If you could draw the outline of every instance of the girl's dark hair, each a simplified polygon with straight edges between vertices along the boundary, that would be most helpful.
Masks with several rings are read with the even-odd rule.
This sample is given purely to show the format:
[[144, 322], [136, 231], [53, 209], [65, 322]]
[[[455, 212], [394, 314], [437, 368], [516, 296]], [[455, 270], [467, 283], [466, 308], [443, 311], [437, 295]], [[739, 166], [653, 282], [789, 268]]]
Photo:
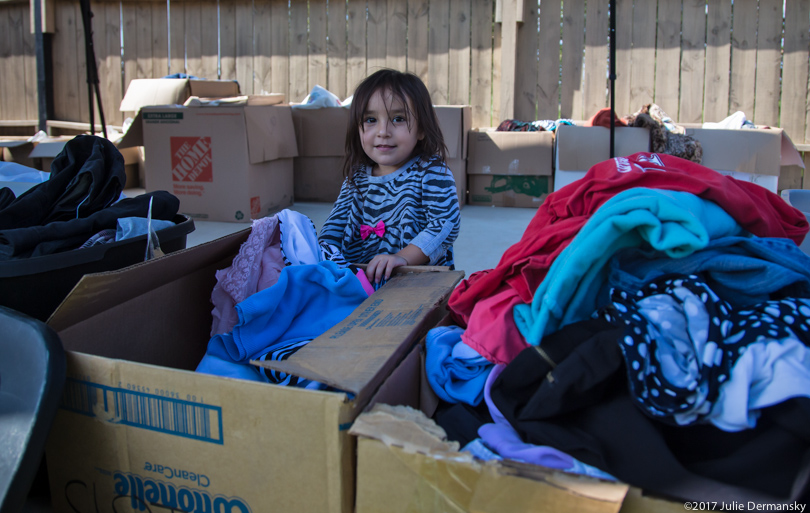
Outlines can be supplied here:
[[[426, 160], [438, 154], [446, 161], [446, 148], [438, 120], [428, 90], [420, 78], [416, 74], [389, 69], [381, 69], [367, 77], [358, 85], [352, 99], [345, 143], [345, 156], [342, 174], [353, 184], [354, 171], [365, 165], [371, 166], [375, 163], [367, 156], [362, 147], [360, 132], [363, 128], [363, 116], [371, 97], [378, 91], [390, 91], [394, 99], [401, 101], [407, 110], [408, 126], [415, 120], [417, 124], [415, 129], [424, 135], [423, 139], [418, 141], [411, 156], [419, 156]], [[414, 112], [410, 110], [412, 105]]]

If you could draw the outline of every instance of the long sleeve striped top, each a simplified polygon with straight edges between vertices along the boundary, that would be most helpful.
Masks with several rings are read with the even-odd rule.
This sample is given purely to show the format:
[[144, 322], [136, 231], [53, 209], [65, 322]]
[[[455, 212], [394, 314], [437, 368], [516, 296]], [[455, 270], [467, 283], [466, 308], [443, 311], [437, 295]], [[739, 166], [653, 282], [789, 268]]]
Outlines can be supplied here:
[[[338, 198], [319, 235], [321, 245], [331, 246], [350, 263], [367, 263], [378, 254], [394, 254], [409, 244], [417, 246], [429, 259], [428, 265], [454, 266], [453, 244], [459, 234], [460, 210], [454, 178], [446, 163], [437, 155], [427, 161], [415, 157], [394, 173], [378, 177], [372, 176], [370, 168], [359, 169], [354, 175], [355, 187], [344, 181]], [[365, 240], [361, 236], [361, 226], [378, 227], [381, 221], [384, 227], [382, 237], [373, 231]]]

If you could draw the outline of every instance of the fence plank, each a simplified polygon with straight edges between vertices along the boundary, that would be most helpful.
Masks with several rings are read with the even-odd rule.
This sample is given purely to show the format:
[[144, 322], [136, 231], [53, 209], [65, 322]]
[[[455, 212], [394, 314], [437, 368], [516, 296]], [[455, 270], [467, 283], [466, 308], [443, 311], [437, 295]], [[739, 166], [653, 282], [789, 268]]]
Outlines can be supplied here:
[[733, 21], [731, 43], [731, 67], [730, 96], [730, 112], [743, 111], [748, 119], [753, 119], [754, 113], [754, 104], [755, 82], [752, 78], [756, 76], [756, 39], [757, 7], [756, 2], [734, 2], [733, 7]]
[[537, 81], [537, 119], [550, 119], [555, 120], [559, 118], [559, 91], [560, 67], [559, 44], [561, 33], [561, 3], [551, 0], [544, 0], [540, 6], [538, 22], [539, 28]]
[[448, 2], [435, 1], [430, 4], [428, 30], [428, 69], [427, 86], [434, 104], [439, 105], [448, 104], [449, 81], [449, 62], [448, 58], [449, 44], [449, 6]]
[[346, 2], [329, 2], [328, 9], [328, 15], [327, 78], [328, 88], [342, 100], [349, 96], [346, 75], [347, 21]]
[[682, 123], [701, 123], [703, 110], [703, 91], [705, 80], [705, 60], [706, 6], [705, 0], [684, 0], [683, 7], [682, 55], [681, 59], [680, 72], [681, 84], [679, 110], [669, 114]]
[[293, 102], [302, 102], [309, 92], [308, 84], [307, 41], [307, 7], [306, 2], [290, 2], [290, 57], [289, 68], [290, 96], [289, 100]]
[[584, 49], [584, 19], [582, 15], [585, 5], [584, 0], [568, 0], [563, 3], [562, 53], [561, 114], [562, 118], [583, 119], [582, 68], [582, 57]]
[[523, 9], [521, 15], [522, 22], [517, 25], [517, 49], [515, 59], [515, 87], [516, 91], [515, 96], [514, 115], [515, 119], [532, 120], [537, 119], [538, 88], [538, 55], [540, 34], [538, 32], [538, 7], [536, 3], [526, 1], [518, 3], [518, 7]]
[[788, 0], [786, 4], [785, 21], [784, 62], [782, 74], [782, 90], [781, 97], [782, 107], [780, 113], [780, 125], [796, 143], [810, 142], [810, 134], [808, 130], [810, 111], [803, 107], [807, 105], [808, 99], [808, 61], [807, 54], [810, 47], [810, 38], [808, 34], [808, 24], [810, 24], [810, 3], [803, 0]]
[[589, 118], [601, 109], [607, 107], [607, 96], [608, 46], [609, 20], [608, 16], [609, 6], [607, 0], [588, 0], [587, 6], [585, 43], [586, 47], [585, 55], [583, 81], [583, 106], [585, 118]]
[[347, 86], [349, 91], [353, 91], [366, 75], [366, 4], [365, 0], [348, 0], [347, 7], [347, 29], [348, 33], [347, 64]]
[[456, 105], [467, 105], [470, 101], [470, 69], [471, 49], [470, 45], [471, 37], [471, 0], [451, 0], [450, 5], [450, 11], [449, 64], [448, 103]]
[[[254, 70], [256, 86], [254, 92], [260, 94], [267, 92], [272, 92], [272, 77], [274, 70], [272, 64], [273, 53], [274, 21], [271, 2], [267, 0], [254, 0], [254, 26], [255, 30], [254, 45], [255, 50], [254, 65]], [[285, 14], [284, 21], [288, 19]]]
[[25, 97], [24, 57], [23, 50], [23, 33], [28, 29], [23, 24], [23, 13], [25, 7], [8, 5], [3, 8], [5, 26], [0, 39], [3, 45], [2, 58], [0, 62], [0, 72], [3, 78], [3, 87], [0, 87], [0, 119], [12, 120], [19, 119], [36, 119], [28, 117], [25, 111], [25, 106], [21, 99]]
[[184, 39], [186, 63], [185, 73], [196, 77], [208, 79], [217, 78], [205, 75], [202, 65], [202, 41], [204, 37], [202, 30], [202, 8], [201, 3], [184, 2], [184, 26], [185, 35]]
[[[93, 6], [94, 18], [93, 36], [99, 83], [99, 94], [103, 111], [105, 124], [121, 126], [123, 118], [119, 108], [123, 95], [121, 69], [120, 20], [120, 3], [98, 3]], [[100, 113], [96, 112], [94, 121], [101, 123]], [[98, 98], [94, 105], [98, 107]]]
[[407, 0], [408, 6], [408, 27], [407, 70], [417, 75], [427, 84], [428, 77], [428, 47], [426, 43], [428, 40], [428, 33], [429, 5], [426, 0]]
[[615, 112], [620, 117], [631, 114], [637, 110], [636, 106], [631, 104], [631, 91], [633, 84], [631, 79], [633, 34], [635, 29], [633, 25], [633, 0], [617, 0], [615, 17], [616, 29], [616, 55], [614, 93]]
[[674, 119], [677, 119], [679, 82], [680, 56], [681, 0], [659, 0], [658, 7], [658, 23], [655, 64], [655, 103]]
[[[219, 25], [220, 29], [220, 74], [222, 79], [229, 80], [237, 80], [236, 63], [236, 42], [237, 38], [236, 33], [236, 6], [234, 2], [223, 2], [220, 3]], [[240, 83], [240, 92], [244, 93], [244, 85]]]
[[181, 2], [169, 2], [169, 74], [186, 73], [185, 52], [185, 3]]
[[773, 126], [777, 124], [779, 119], [779, 99], [782, 37], [782, 12], [783, 0], [760, 0], [757, 31], [755, 99], [755, 109], [752, 115], [753, 121], [757, 124]]
[[487, 127], [492, 125], [491, 111], [492, 97], [492, 59], [493, 55], [492, 26], [492, 0], [472, 0], [471, 7], [471, 83], [470, 100], [472, 107], [472, 125], [476, 127]]
[[367, 73], [370, 74], [385, 66], [386, 45], [387, 41], [386, 34], [386, 29], [387, 7], [386, 0], [368, 0], [367, 4], [366, 45]]
[[[501, 66], [501, 92], [500, 97], [495, 99], [500, 105], [501, 116], [507, 119], [515, 118], [515, 106], [514, 97], [517, 92], [515, 83], [516, 75], [517, 33], [517, 0], [502, 0], [501, 5], [501, 49], [499, 62]], [[497, 17], [497, 6], [496, 8], [496, 19]]]
[[731, 37], [731, 5], [730, 0], [707, 0], [707, 35], [706, 58], [706, 79], [704, 91], [704, 104], [703, 121], [719, 122], [729, 115], [729, 75], [731, 51], [730, 45]]
[[[122, 26], [123, 36], [122, 34], [123, 44], [122, 50], [123, 56], [123, 79], [124, 91], [129, 86], [129, 82], [134, 78], [139, 78], [138, 43], [139, 39], [138, 24], [138, 13], [143, 9], [150, 9], [150, 4], [146, 3], [144, 5], [127, 2], [122, 2], [122, 18], [123, 22]], [[151, 54], [149, 62], [151, 67]]]
[[218, 34], [218, 5], [216, 1], [204, 0], [201, 5], [201, 76], [211, 79], [219, 79], [218, 46], [218, 42], [214, 34]]
[[271, 13], [272, 27], [271, 31], [272, 51], [270, 63], [271, 67], [271, 79], [269, 92], [284, 94], [286, 101], [291, 101], [290, 82], [290, 29], [288, 21], [288, 5], [286, 0], [271, 0]]
[[77, 4], [65, 2], [57, 2], [55, 6], [55, 21], [57, 28], [53, 42], [53, 64], [54, 82], [60, 86], [54, 88], [54, 115], [57, 120], [82, 120], [80, 108], [79, 68], [77, 37], [78, 30], [77, 23], [81, 23], [81, 18], [78, 14]]
[[386, 67], [403, 71], [407, 70], [407, 4], [399, 0], [387, 0], [387, 4], [386, 8], [387, 12], [386, 47], [386, 56], [385, 63]]
[[630, 106], [629, 114], [635, 113], [645, 105], [655, 101], [655, 76], [656, 26], [648, 21], [656, 18], [656, 2], [646, 1], [648, 2], [635, 2], [633, 12], [632, 34], [633, 38], [633, 46], [631, 52], [631, 68], [630, 77], [631, 83]]
[[25, 119], [38, 119], [39, 110], [38, 105], [37, 80], [35, 35], [31, 33], [30, 27], [32, 27], [31, 13], [30, 9], [22, 9], [22, 35], [23, 53], [22, 58], [25, 71], [24, 75], [25, 79], [24, 96], [24, 113]]
[[156, 2], [152, 7], [151, 16], [152, 14], [151, 46], [152, 62], [155, 74], [144, 78], [161, 77], [167, 75], [170, 69], [169, 46], [169, 29], [167, 11], [166, 7], [160, 2]]
[[327, 5], [326, 0], [309, 0], [309, 29], [308, 52], [308, 90], [311, 90], [316, 84], [327, 89], [327, 67], [326, 56], [327, 34]]

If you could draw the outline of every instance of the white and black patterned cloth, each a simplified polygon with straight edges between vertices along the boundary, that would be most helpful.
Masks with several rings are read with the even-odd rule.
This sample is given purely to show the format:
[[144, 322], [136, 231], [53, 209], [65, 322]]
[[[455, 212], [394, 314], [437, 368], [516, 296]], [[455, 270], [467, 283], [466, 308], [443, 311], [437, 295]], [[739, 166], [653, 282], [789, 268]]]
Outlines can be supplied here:
[[[731, 424], [721, 417], [739, 406], [733, 402], [744, 401], [743, 408], [761, 403], [759, 397], [778, 397], [780, 401], [796, 395], [775, 372], [780, 364], [799, 371], [799, 378], [806, 382], [810, 377], [810, 368], [807, 368], [810, 327], [810, 300], [802, 298], [772, 300], [735, 311], [697, 276], [667, 275], [652, 281], [634, 295], [615, 289], [611, 291], [611, 304], [602, 311], [604, 318], [615, 325], [626, 327], [619, 344], [625, 360], [631, 396], [642, 411], [659, 420], [674, 425], [685, 425], [700, 421], [710, 421], [721, 428]], [[744, 376], [733, 368], [744, 353], [771, 352], [772, 358], [759, 359], [771, 363], [755, 370], [754, 375]], [[741, 390], [740, 380], [750, 380], [742, 386], [743, 397], [733, 397], [730, 392]], [[749, 420], [735, 422], [732, 429], [748, 427]], [[770, 383], [781, 390], [767, 390], [758, 382]], [[737, 380], [734, 387], [726, 387], [733, 380]]]
[[[332, 245], [346, 261], [354, 263], [367, 263], [378, 254], [394, 254], [409, 244], [414, 244], [430, 259], [429, 265], [454, 266], [453, 244], [458, 235], [460, 222], [460, 209], [453, 175], [443, 160], [437, 156], [428, 161], [414, 158], [394, 173], [378, 177], [372, 176], [370, 168], [358, 169], [354, 176], [355, 187], [345, 180], [338, 198], [320, 233], [319, 240], [322, 248], [326, 245]], [[376, 227], [382, 221], [384, 225], [384, 234], [372, 233], [364, 239], [361, 235], [361, 226]]]

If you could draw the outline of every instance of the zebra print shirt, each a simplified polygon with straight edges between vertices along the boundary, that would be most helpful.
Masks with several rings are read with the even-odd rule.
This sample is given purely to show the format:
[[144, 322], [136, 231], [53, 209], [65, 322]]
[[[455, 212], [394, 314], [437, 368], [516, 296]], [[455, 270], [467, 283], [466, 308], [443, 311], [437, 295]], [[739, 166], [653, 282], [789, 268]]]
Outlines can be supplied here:
[[[344, 181], [338, 198], [320, 233], [319, 240], [322, 246], [334, 246], [349, 263], [367, 263], [378, 254], [394, 254], [409, 244], [419, 247], [430, 260], [428, 265], [454, 266], [453, 243], [458, 235], [460, 223], [460, 209], [453, 175], [441, 157], [435, 156], [427, 162], [416, 157], [394, 173], [379, 177], [372, 176], [369, 168], [358, 170], [354, 176], [356, 188]], [[381, 238], [373, 233], [363, 240], [360, 231], [361, 225], [376, 227], [380, 221], [384, 221], [385, 231]]]

